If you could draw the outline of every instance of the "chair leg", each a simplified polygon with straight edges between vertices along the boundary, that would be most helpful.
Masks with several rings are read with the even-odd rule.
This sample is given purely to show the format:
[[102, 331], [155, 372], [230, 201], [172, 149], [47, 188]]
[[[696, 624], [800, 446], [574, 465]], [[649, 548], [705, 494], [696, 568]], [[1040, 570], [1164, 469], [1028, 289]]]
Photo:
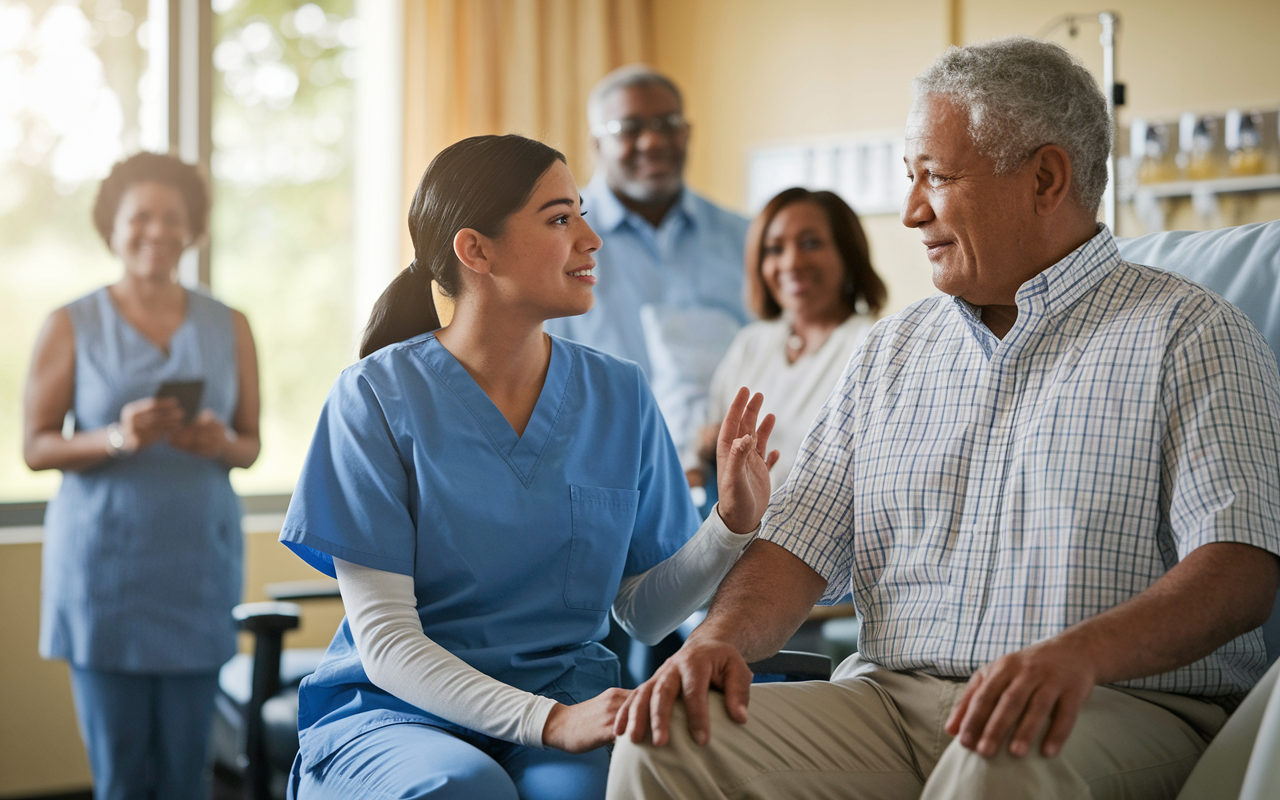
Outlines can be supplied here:
[[262, 705], [279, 691], [280, 685], [279, 677], [283, 635], [283, 631], [273, 630], [258, 633], [255, 639], [253, 682], [251, 697], [245, 713], [246, 751], [245, 789], [247, 800], [270, 800], [270, 770], [266, 756], [264, 723], [262, 717]]
[[243, 603], [232, 611], [241, 629], [254, 634], [254, 664], [250, 698], [244, 710], [245, 742], [244, 758], [245, 796], [248, 800], [270, 800], [270, 766], [266, 757], [265, 732], [262, 710], [263, 704], [280, 690], [280, 669], [284, 631], [298, 627], [301, 610], [291, 602]]

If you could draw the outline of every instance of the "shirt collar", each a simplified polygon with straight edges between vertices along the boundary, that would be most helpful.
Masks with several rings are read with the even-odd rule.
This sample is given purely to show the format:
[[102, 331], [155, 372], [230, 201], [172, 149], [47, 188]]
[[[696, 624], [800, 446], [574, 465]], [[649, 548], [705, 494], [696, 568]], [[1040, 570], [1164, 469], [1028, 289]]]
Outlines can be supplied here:
[[981, 320], [982, 314], [982, 309], [972, 305], [957, 296], [953, 296], [952, 299], [954, 304], [986, 358], [989, 360], [1001, 342]]
[[[1093, 237], [1061, 260], [1022, 285], [1016, 295], [1020, 324], [1024, 315], [1051, 316], [1069, 307], [1115, 268], [1121, 261], [1113, 236], [1105, 225], [1099, 224]], [[982, 309], [954, 296], [952, 301], [988, 360], [1001, 342], [982, 322]]]
[[[588, 221], [597, 232], [612, 232], [628, 221], [634, 226], [641, 225], [651, 230], [653, 226], [637, 214], [624, 206], [606, 183], [603, 170], [597, 170], [588, 186], [583, 189], [584, 206], [590, 215]], [[680, 198], [663, 219], [663, 224], [667, 223], [675, 215], [679, 215], [687, 223], [696, 225], [699, 217], [699, 209], [696, 196], [686, 186], [682, 190]]]
[[1017, 292], [1016, 299], [1020, 314], [1026, 311], [1051, 316], [1068, 308], [1118, 266], [1121, 261], [1112, 233], [1105, 225], [1099, 224], [1093, 237], [1055, 264], [1026, 282]]

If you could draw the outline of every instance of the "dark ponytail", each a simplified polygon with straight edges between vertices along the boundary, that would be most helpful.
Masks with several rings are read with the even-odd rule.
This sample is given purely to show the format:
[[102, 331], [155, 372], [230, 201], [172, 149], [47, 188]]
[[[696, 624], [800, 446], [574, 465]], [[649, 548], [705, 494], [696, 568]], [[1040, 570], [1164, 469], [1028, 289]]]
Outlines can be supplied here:
[[430, 276], [418, 266], [416, 261], [396, 276], [375, 303], [361, 341], [359, 355], [362, 358], [384, 347], [441, 327], [432, 294]]
[[441, 327], [430, 288], [433, 279], [447, 297], [455, 297], [460, 289], [459, 263], [453, 250], [453, 240], [457, 232], [467, 227], [489, 237], [500, 236], [507, 218], [526, 203], [539, 179], [556, 160], [566, 162], [563, 154], [539, 142], [516, 135], [470, 137], [441, 150], [424, 173], [409, 209], [408, 222], [415, 253], [414, 262], [394, 279], [375, 304], [360, 345], [361, 358], [384, 347]]

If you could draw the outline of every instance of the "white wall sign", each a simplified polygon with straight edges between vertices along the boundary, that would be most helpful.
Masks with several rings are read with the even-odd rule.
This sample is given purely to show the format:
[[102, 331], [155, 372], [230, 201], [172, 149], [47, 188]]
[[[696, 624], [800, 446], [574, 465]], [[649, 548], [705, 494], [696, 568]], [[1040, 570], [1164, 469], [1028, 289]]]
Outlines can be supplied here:
[[856, 135], [766, 145], [751, 149], [748, 155], [747, 206], [752, 214], [757, 213], [774, 195], [785, 189], [798, 186], [813, 190], [830, 190], [842, 196], [859, 215], [898, 214], [909, 185], [903, 166], [904, 142], [902, 133], [896, 131], [878, 134]]

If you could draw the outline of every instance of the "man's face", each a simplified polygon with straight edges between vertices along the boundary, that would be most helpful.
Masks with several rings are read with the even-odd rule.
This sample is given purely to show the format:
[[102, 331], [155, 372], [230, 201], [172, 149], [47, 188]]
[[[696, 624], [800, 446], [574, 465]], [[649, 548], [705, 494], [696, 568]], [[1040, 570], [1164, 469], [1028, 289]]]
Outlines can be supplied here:
[[620, 88], [605, 96], [602, 103], [602, 120], [606, 123], [617, 120], [638, 120], [644, 123], [637, 134], [605, 134], [595, 139], [608, 186], [616, 193], [640, 203], [660, 203], [670, 200], [681, 191], [689, 134], [688, 126], [676, 129], [655, 130], [647, 123], [681, 113], [681, 104], [672, 92], [663, 86], [643, 85]]
[[908, 118], [904, 159], [911, 186], [900, 213], [904, 225], [920, 230], [933, 270], [932, 280], [938, 290], [977, 305], [1011, 304], [1019, 286], [1036, 272], [1025, 258], [1036, 214], [1034, 202], [1035, 177], [1026, 164], [1006, 175], [996, 175], [994, 161], [979, 152], [968, 131], [968, 113], [945, 98], [930, 94], [915, 104]]

